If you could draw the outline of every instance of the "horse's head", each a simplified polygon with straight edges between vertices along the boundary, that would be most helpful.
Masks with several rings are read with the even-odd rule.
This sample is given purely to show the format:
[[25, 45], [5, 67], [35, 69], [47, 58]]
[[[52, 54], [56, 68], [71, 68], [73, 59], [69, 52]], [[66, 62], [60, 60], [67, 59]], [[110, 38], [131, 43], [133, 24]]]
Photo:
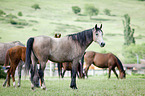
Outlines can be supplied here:
[[61, 36], [61, 34], [59, 33], [55, 33], [55, 38], [60, 38]]
[[96, 24], [94, 29], [93, 30], [93, 41], [97, 42], [101, 47], [104, 47], [105, 46], [105, 42], [103, 41], [103, 37], [102, 24], [101, 25], [99, 29], [97, 26], [97, 24]]
[[39, 80], [44, 77], [42, 76], [44, 75], [42, 70], [39, 69], [38, 71], [38, 68], [35, 68], [35, 69], [31, 67], [30, 74], [31, 72], [31, 82], [35, 85], [33, 86], [39, 87]]
[[120, 72], [120, 79], [122, 79], [126, 78], [126, 74], [125, 71], [121, 71], [123, 72]]

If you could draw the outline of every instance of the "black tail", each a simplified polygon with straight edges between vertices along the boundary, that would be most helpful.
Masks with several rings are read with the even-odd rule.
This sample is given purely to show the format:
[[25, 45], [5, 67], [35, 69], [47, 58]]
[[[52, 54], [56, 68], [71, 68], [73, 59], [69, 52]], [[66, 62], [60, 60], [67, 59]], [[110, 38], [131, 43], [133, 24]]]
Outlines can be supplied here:
[[33, 46], [34, 38], [29, 38], [27, 42], [26, 54], [25, 67], [25, 71], [28, 72], [30, 68], [31, 60], [31, 52], [33, 49], [32, 50]]
[[117, 58], [117, 60], [121, 69], [121, 71], [125, 71], [124, 70], [122, 63], [117, 56], [113, 55]]
[[[83, 67], [84, 61], [84, 56], [86, 53], [85, 51], [84, 54], [82, 57], [81, 61], [82, 67]], [[83, 68], [82, 68], [82, 69], [83, 69]]]

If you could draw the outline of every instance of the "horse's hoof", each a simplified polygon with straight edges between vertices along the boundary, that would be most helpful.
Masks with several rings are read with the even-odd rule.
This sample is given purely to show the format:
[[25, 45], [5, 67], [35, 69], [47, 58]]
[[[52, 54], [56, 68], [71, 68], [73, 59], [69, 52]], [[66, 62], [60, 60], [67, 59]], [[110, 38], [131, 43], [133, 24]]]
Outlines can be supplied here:
[[75, 86], [69, 86], [73, 89], [79, 89]]
[[19, 87], [20, 87], [20, 85], [16, 86]]
[[46, 90], [48, 89], [45, 87], [41, 87], [41, 89]]
[[7, 84], [3, 84], [3, 87], [7, 86], [5, 85]]

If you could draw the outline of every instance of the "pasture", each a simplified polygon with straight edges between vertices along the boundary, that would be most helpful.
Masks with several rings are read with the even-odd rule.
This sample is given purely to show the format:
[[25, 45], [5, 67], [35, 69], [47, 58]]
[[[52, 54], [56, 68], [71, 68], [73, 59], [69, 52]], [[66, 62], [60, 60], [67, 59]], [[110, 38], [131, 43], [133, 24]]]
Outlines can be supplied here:
[[[111, 52], [118, 56], [122, 60], [120, 61], [124, 61], [122, 54], [124, 40], [123, 31], [123, 25], [122, 21], [124, 18], [124, 14], [129, 14], [131, 18], [131, 27], [135, 29], [135, 33], [134, 35], [136, 39], [136, 44], [140, 44], [144, 42], [145, 38], [145, 21], [144, 17], [145, 15], [144, 8], [145, 2], [143, 2], [136, 0], [106, 0], [91, 0], [87, 1], [81, 0], [78, 1], [74, 0], [48, 0], [28, 0], [30, 1], [24, 0], [14, 0], [16, 1], [10, 0], [0, 0], [0, 10], [3, 10], [6, 14], [7, 15], [11, 14], [17, 17], [13, 19], [20, 23], [21, 24], [10, 24], [9, 19], [8, 19], [4, 17], [0, 17], [0, 42], [8, 42], [18, 40], [24, 43], [25, 44], [29, 37], [31, 37], [41, 35], [47, 35], [53, 37], [54, 37], [54, 34], [58, 32], [62, 34], [62, 37], [71, 33], [81, 32], [82, 31], [88, 29], [93, 28], [96, 23], [100, 25], [102, 22], [103, 26], [104, 36], [104, 41], [106, 42], [106, 46], [104, 48], [100, 48], [99, 46], [94, 43], [86, 50], [90, 50], [100, 52]], [[94, 4], [96, 8], [100, 9], [99, 10], [99, 14], [97, 16], [93, 16], [91, 20], [88, 16], [84, 14], [84, 8], [86, 4]], [[74, 6], [78, 6], [82, 9], [80, 15], [77, 15], [73, 13], [71, 7]], [[104, 14], [103, 10], [107, 8], [112, 11], [111, 12], [111, 16], [108, 16]], [[37, 10], [36, 10], [30, 7], [34, 4], [39, 4], [39, 5], [41, 9]], [[23, 16], [17, 16], [18, 12], [22, 12]]]
[[23, 85], [19, 88], [14, 88], [11, 82], [11, 86], [7, 88], [3, 88], [2, 85], [4, 81], [3, 79], [0, 79], [0, 96], [41, 96], [39, 95], [44, 96], [144, 96], [145, 94], [145, 90], [144, 92], [145, 86], [145, 78], [143, 74], [143, 76], [139, 76], [127, 75], [127, 78], [122, 80], [120, 79], [116, 79], [115, 75], [112, 74], [112, 76], [108, 81], [107, 74], [106, 76], [100, 75], [102, 76], [89, 76], [89, 78], [87, 79], [77, 79], [78, 90], [73, 90], [68, 86], [70, 83], [70, 78], [68, 77], [63, 78], [65, 79], [60, 79], [57, 77], [45, 77], [45, 80], [46, 86], [48, 90], [43, 90], [40, 88], [36, 88], [35, 92], [31, 90], [30, 85], [30, 80], [22, 80], [21, 85]]

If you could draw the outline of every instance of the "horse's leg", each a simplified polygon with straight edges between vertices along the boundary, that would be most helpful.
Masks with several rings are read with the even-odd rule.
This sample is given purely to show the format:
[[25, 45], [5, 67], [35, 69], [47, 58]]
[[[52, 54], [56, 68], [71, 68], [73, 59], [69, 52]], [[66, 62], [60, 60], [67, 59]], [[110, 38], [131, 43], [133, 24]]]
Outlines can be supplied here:
[[43, 76], [41, 77], [40, 77], [42, 84], [41, 88], [45, 90], [47, 90], [46, 85], [45, 87], [44, 77], [44, 71], [46, 66], [46, 62], [41, 62], [41, 71], [42, 69], [41, 74], [43, 74]]
[[111, 71], [112, 67], [109, 67], [109, 72], [108, 79], [110, 79], [111, 73]]
[[11, 73], [13, 82], [13, 87], [16, 87], [15, 81], [15, 77], [13, 76], [15, 76], [15, 72], [16, 68], [13, 67], [13, 69]]
[[63, 78], [66, 71], [65, 69], [62, 74], [62, 78]]
[[5, 87], [8, 80], [8, 74], [7, 74], [5, 82], [3, 83], [3, 87]]
[[72, 71], [71, 82], [70, 87], [73, 89], [77, 89], [76, 82], [76, 77], [77, 69], [79, 62], [79, 60], [73, 60], [72, 65]]
[[7, 81], [8, 79], [7, 83], [7, 87], [11, 86], [10, 85], [10, 78], [11, 72], [10, 74], [11, 70], [11, 66], [9, 70], [8, 68], [7, 75]]
[[88, 79], [88, 72], [90, 64], [85, 64], [87, 65], [85, 69], [85, 74]]
[[22, 67], [24, 63], [23, 61], [20, 61], [18, 65], [18, 78], [19, 76], [18, 81], [18, 85], [16, 86], [20, 87], [21, 83], [21, 75]]
[[118, 78], [119, 80], [118, 75], [116, 71], [115, 68], [113, 69], [112, 69], [117, 78], [117, 80]]

